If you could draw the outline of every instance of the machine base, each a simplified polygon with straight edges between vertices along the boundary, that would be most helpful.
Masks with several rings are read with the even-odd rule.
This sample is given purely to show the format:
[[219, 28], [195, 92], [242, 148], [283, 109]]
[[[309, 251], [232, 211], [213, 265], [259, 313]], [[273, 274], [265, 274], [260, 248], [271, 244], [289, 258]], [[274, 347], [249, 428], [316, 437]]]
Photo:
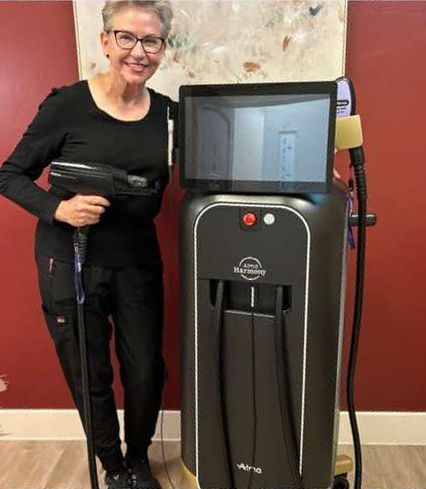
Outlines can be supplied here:
[[[352, 471], [354, 467], [352, 459], [347, 455], [342, 454], [337, 456], [336, 461], [334, 474], [335, 474], [334, 484], [332, 489], [349, 489], [349, 483], [347, 479], [347, 475]], [[182, 467], [185, 478], [191, 482], [191, 489], [194, 489], [199, 487], [197, 478], [186, 466], [182, 460]]]

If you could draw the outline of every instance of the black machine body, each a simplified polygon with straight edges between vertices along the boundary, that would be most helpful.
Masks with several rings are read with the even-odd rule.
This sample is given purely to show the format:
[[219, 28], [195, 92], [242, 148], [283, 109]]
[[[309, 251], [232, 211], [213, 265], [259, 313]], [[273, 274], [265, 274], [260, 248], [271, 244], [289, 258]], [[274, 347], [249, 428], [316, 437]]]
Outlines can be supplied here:
[[[235, 488], [279, 488], [301, 487], [297, 482], [302, 479], [304, 489], [333, 487], [339, 420], [339, 391], [346, 261], [348, 208], [346, 186], [334, 183], [329, 193], [293, 196], [237, 195], [187, 192], [181, 214], [181, 303], [185, 305], [181, 312], [182, 338], [182, 456], [187, 469], [196, 477], [199, 488], [229, 487], [230, 474]], [[224, 284], [222, 316], [220, 330], [214, 327], [215, 301], [219, 282]], [[283, 400], [278, 379], [282, 376], [288, 390]], [[284, 293], [277, 312], [276, 292], [278, 286]], [[283, 413], [289, 416], [290, 424], [282, 424]], [[223, 424], [227, 431], [224, 444]], [[217, 373], [218, 362], [222, 369]], [[223, 446], [228, 445], [227, 455]]]
[[333, 164], [338, 84], [334, 82], [219, 85], [180, 87], [179, 148], [182, 186], [188, 190], [181, 209], [181, 235], [182, 417], [182, 458], [201, 489], [224, 488], [278, 488], [311, 489], [333, 487], [338, 437], [340, 372], [343, 329], [349, 203], [347, 186], [333, 181]]

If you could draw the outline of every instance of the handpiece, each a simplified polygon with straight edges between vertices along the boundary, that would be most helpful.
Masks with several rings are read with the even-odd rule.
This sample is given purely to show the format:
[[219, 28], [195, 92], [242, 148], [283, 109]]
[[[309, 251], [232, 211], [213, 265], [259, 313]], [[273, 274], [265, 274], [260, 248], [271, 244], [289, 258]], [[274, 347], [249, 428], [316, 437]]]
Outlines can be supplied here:
[[110, 165], [95, 163], [82, 163], [58, 161], [53, 161], [50, 166], [49, 183], [53, 185], [78, 194], [87, 195], [98, 195], [106, 197], [113, 197], [121, 195], [151, 195], [158, 192], [161, 187], [161, 182], [155, 181], [150, 185], [148, 178], [135, 175], [130, 175], [125, 171]]

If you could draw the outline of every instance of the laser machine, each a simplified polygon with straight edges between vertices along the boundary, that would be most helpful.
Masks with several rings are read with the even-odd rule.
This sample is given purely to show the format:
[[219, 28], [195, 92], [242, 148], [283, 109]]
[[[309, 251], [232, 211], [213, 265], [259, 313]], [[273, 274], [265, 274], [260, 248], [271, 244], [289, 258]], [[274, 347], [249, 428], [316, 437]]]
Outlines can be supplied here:
[[[187, 190], [181, 210], [181, 249], [182, 405], [182, 459], [196, 486], [202, 489], [224, 488], [301, 489], [348, 487], [346, 478], [335, 479], [339, 410], [339, 393], [345, 293], [345, 277], [349, 219], [365, 222], [361, 207], [359, 217], [349, 216], [349, 188], [341, 181], [333, 181], [337, 98], [337, 82], [299, 83], [183, 86], [180, 90], [179, 125], [179, 154], [181, 185]], [[354, 155], [352, 165], [364, 163]], [[361, 146], [362, 140], [352, 143]]]

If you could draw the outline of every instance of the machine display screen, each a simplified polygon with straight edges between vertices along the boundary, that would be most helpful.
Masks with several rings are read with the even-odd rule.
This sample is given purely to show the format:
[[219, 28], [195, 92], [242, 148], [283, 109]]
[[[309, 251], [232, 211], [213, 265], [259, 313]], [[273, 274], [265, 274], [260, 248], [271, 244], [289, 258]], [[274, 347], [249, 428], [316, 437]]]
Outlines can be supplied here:
[[327, 192], [331, 180], [334, 139], [337, 85], [333, 82], [313, 82], [309, 83], [220, 85], [191, 86], [181, 87], [180, 98], [180, 156], [182, 185], [187, 188], [229, 192], [282, 193], [315, 192]]

